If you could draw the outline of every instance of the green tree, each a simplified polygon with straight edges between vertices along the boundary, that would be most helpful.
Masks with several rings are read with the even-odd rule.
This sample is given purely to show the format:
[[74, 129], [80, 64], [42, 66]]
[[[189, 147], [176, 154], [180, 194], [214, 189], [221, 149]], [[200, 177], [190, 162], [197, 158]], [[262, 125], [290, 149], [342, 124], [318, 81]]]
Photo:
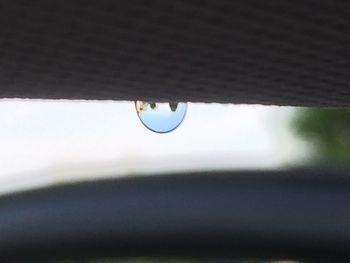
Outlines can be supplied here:
[[293, 119], [292, 126], [293, 130], [301, 137], [309, 142], [312, 147], [315, 147], [316, 156], [315, 157], [315, 161], [319, 162], [346, 163], [350, 161], [350, 109], [338, 108], [305, 108], [298, 111], [295, 118]]
[[155, 102], [151, 102], [150, 105], [151, 109], [155, 109], [156, 107], [156, 103]]
[[177, 110], [178, 104], [177, 102], [170, 102], [169, 105], [172, 112], [175, 112]]

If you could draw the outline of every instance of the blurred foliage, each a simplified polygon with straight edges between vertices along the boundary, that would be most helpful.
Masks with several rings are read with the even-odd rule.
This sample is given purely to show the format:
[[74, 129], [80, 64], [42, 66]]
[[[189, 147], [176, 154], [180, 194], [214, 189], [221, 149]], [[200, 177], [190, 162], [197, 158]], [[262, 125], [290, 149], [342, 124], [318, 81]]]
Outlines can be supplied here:
[[346, 164], [350, 159], [350, 109], [338, 108], [304, 108], [298, 111], [292, 123], [292, 128], [297, 134], [308, 142], [315, 152], [315, 157], [313, 161], [337, 164]]

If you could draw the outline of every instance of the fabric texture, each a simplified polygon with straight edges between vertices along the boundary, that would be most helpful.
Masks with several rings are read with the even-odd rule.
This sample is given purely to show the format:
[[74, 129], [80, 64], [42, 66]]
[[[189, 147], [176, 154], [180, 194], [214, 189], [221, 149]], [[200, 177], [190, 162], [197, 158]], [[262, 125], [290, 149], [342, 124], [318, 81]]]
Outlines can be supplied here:
[[170, 100], [204, 102], [273, 104], [277, 105], [334, 106], [350, 106], [350, 1], [331, 0], [299, 1], [275, 0], [268, 1], [254, 0], [158, 0], [147, 1], [126, 0], [80, 0], [58, 1], [45, 0], [27, 1], [0, 1], [0, 98], [37, 98], [60, 99]]

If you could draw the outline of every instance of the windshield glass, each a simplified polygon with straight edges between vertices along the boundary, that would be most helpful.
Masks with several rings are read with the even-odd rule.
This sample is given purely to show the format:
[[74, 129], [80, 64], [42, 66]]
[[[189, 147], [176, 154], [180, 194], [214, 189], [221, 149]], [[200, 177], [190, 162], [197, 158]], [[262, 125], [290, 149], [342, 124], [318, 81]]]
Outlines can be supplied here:
[[[165, 134], [155, 133], [145, 127], [140, 119], [134, 102], [112, 101], [13, 100], [0, 100], [0, 120], [1, 124], [0, 151], [0, 193], [73, 181], [135, 175], [145, 175], [189, 171], [216, 170], [269, 169], [279, 169], [307, 165], [327, 164], [327, 159], [331, 164], [344, 165], [350, 155], [350, 124], [349, 111], [342, 109], [328, 109], [247, 105], [188, 103], [186, 115], [181, 125], [173, 131]], [[175, 112], [176, 107], [170, 104], [170, 109]]]

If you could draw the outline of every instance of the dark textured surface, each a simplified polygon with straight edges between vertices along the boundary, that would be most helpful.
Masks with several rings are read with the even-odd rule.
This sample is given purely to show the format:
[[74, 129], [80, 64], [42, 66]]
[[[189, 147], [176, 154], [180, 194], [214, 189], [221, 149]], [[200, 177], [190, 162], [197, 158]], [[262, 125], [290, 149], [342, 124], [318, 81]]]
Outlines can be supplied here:
[[137, 1], [133, 0], [55, 1], [46, 0], [28, 1], [0, 1], [0, 97], [62, 98], [77, 99], [162, 99], [216, 102], [253, 103], [291, 105], [350, 105], [350, 2], [337, 0], [298, 1], [274, 0], [269, 1], [225, 0], [165, 0]]

